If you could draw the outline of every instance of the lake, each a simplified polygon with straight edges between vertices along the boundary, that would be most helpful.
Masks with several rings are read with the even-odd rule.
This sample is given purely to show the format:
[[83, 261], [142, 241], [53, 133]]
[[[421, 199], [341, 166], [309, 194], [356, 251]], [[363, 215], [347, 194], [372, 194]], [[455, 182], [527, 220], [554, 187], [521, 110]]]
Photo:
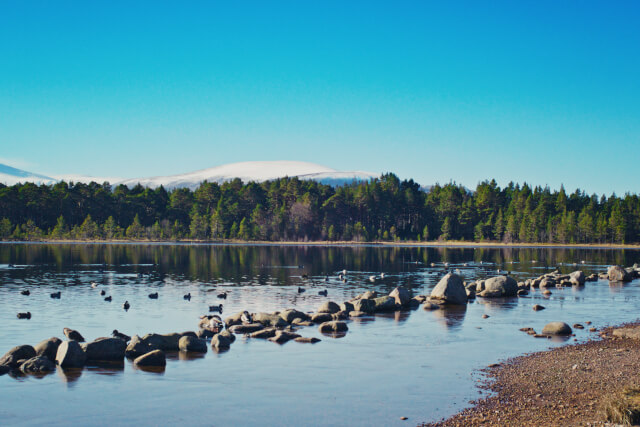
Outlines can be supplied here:
[[[577, 288], [553, 289], [550, 298], [533, 291], [527, 297], [473, 301], [465, 308], [430, 311], [418, 309], [349, 320], [349, 331], [342, 339], [322, 335], [315, 326], [302, 328], [296, 333], [322, 339], [314, 345], [289, 342], [283, 345], [239, 336], [228, 352], [217, 353], [211, 349], [200, 358], [180, 353], [169, 354], [166, 368], [162, 374], [137, 370], [128, 359], [120, 366], [89, 366], [78, 372], [58, 371], [44, 377], [4, 375], [0, 377], [0, 417], [5, 425], [189, 424], [194, 425], [413, 425], [450, 416], [481, 395], [475, 382], [482, 377], [478, 370], [506, 358], [567, 343], [534, 338], [518, 330], [524, 326], [541, 330], [545, 323], [559, 319], [570, 324], [590, 322], [599, 327], [638, 319], [639, 281], [614, 285], [602, 280]], [[53, 336], [63, 338], [63, 326], [79, 330], [87, 340], [110, 335], [115, 328], [130, 335], [136, 334], [196, 331], [199, 315], [208, 313], [208, 305], [223, 303], [223, 317], [245, 310], [256, 312], [292, 308], [311, 313], [327, 300], [340, 303], [370, 289], [386, 294], [398, 286], [405, 286], [415, 295], [428, 294], [443, 275], [445, 261], [468, 280], [496, 276], [497, 270], [508, 271], [519, 282], [559, 268], [564, 274], [581, 268], [586, 274], [603, 272], [611, 263], [629, 266], [640, 261], [638, 250], [559, 248], [473, 248], [362, 246], [195, 245], [179, 244], [38, 244], [0, 243], [0, 354], [19, 344], [34, 344]], [[578, 341], [597, 335], [586, 330], [574, 330]], [[31, 320], [16, 319], [17, 312], [31, 311]], [[98, 292], [104, 289], [114, 302], [105, 302]], [[226, 301], [215, 298], [220, 291], [229, 292]], [[346, 284], [337, 275], [344, 269], [348, 271]], [[547, 310], [533, 312], [533, 304], [543, 304]], [[160, 293], [157, 301], [147, 298], [152, 291]], [[60, 300], [48, 296], [55, 291], [62, 291]], [[129, 311], [121, 309], [125, 299], [132, 305]], [[90, 286], [92, 280], [100, 284], [96, 290]], [[326, 288], [329, 297], [317, 295]], [[30, 297], [19, 294], [28, 288]], [[191, 292], [190, 302], [182, 297]]]

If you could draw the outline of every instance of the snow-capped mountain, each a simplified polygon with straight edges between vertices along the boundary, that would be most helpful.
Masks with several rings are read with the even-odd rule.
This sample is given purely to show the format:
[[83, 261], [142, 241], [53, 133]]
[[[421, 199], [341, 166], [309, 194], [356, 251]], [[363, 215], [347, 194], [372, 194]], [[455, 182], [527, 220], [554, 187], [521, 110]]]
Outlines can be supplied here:
[[195, 189], [204, 181], [220, 183], [239, 178], [245, 183], [251, 181], [260, 182], [285, 177], [297, 177], [304, 180], [314, 180], [325, 184], [334, 186], [357, 181], [366, 181], [380, 176], [374, 173], [358, 171], [340, 171], [313, 163], [294, 161], [255, 161], [229, 164], [178, 175], [126, 179], [118, 178], [108, 178], [66, 174], [62, 175], [46, 176], [24, 171], [0, 164], [0, 182], [10, 186], [19, 182], [33, 182], [39, 184], [52, 184], [59, 181], [76, 182], [83, 182], [87, 183], [93, 181], [100, 183], [107, 181], [114, 186], [121, 184], [133, 187], [139, 183], [145, 187], [155, 188], [161, 185], [168, 189], [179, 188], [186, 188]]
[[7, 185], [14, 185], [18, 183], [31, 182], [38, 184], [52, 184], [58, 181], [57, 179], [50, 177], [26, 171], [2, 164], [0, 164], [0, 183]]
[[163, 185], [166, 189], [177, 188], [187, 188], [196, 189], [202, 181], [222, 183], [238, 178], [245, 182], [260, 182], [288, 176], [306, 180], [313, 180], [330, 185], [338, 185], [354, 181], [368, 180], [379, 176], [376, 174], [360, 171], [346, 172], [307, 162], [291, 161], [253, 161], [229, 164], [178, 175], [129, 179], [116, 183], [130, 186], [138, 184], [153, 188]]

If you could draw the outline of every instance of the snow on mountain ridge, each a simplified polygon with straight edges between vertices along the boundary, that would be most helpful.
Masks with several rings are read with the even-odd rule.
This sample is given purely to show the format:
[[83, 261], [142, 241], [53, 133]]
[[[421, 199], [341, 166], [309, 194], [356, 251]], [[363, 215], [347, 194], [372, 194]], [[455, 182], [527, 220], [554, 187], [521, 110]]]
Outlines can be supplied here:
[[339, 185], [356, 181], [370, 180], [379, 176], [370, 172], [354, 171], [341, 171], [313, 163], [296, 161], [254, 161], [228, 164], [177, 175], [127, 179], [96, 177], [69, 174], [49, 176], [40, 175], [7, 166], [0, 164], [0, 182], [9, 185], [13, 185], [22, 182], [31, 182], [50, 185], [63, 180], [67, 182], [81, 182], [88, 183], [92, 181], [100, 183], [107, 181], [114, 187], [120, 184], [134, 186], [139, 183], [144, 186], [155, 188], [161, 185], [168, 189], [179, 188], [186, 188], [195, 189], [204, 181], [221, 183], [238, 178], [246, 183], [251, 181], [260, 182], [281, 178], [287, 176], [307, 180], [314, 180], [329, 185]]

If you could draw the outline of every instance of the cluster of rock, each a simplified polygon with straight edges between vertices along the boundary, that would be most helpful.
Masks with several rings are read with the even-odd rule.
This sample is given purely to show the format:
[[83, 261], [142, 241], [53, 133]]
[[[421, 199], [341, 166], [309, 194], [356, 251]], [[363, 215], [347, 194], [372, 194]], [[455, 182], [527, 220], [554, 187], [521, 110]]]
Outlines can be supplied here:
[[640, 267], [638, 264], [634, 264], [632, 267], [626, 268], [618, 265], [610, 266], [608, 269], [607, 273], [601, 273], [598, 277], [602, 279], [611, 281], [612, 282], [629, 282], [635, 279], [640, 278]]

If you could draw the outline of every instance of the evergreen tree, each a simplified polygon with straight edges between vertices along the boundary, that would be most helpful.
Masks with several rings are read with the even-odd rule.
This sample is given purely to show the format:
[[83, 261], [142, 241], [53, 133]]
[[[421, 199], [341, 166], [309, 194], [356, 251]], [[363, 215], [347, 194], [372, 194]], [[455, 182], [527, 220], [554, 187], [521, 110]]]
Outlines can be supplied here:
[[142, 226], [140, 222], [139, 216], [136, 214], [131, 224], [126, 230], [126, 234], [127, 238], [132, 239], [141, 239], [144, 231]]

